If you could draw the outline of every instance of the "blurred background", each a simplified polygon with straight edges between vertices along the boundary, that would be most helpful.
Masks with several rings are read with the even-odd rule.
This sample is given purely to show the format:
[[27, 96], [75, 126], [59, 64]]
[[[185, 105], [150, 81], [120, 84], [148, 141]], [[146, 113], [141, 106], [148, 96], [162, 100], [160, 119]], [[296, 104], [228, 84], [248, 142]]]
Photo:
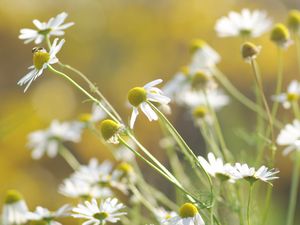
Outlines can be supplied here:
[[[253, 99], [252, 88], [253, 81], [250, 67], [240, 58], [240, 45], [243, 41], [238, 38], [218, 38], [214, 30], [216, 20], [230, 11], [245, 8], [266, 10], [274, 22], [284, 22], [288, 11], [293, 8], [300, 9], [300, 2], [296, 0], [178, 0], [58, 0], [0, 0], [0, 173], [0, 207], [7, 189], [16, 188], [23, 193], [31, 209], [37, 205], [42, 205], [51, 209], [59, 207], [66, 199], [57, 193], [57, 187], [72, 171], [59, 156], [53, 160], [46, 157], [36, 162], [30, 156], [30, 151], [26, 148], [27, 134], [35, 130], [47, 127], [52, 119], [67, 120], [77, 119], [80, 113], [90, 112], [91, 104], [82, 102], [86, 99], [65, 81], [48, 72], [34, 82], [24, 95], [22, 87], [17, 86], [17, 81], [27, 73], [27, 67], [32, 64], [31, 44], [25, 45], [18, 38], [20, 28], [33, 28], [32, 19], [45, 21], [61, 12], [66, 11], [69, 15], [66, 22], [74, 21], [75, 25], [67, 30], [65, 35], [66, 43], [58, 56], [61, 61], [77, 68], [86, 74], [100, 89], [125, 119], [129, 117], [130, 111], [126, 105], [127, 91], [132, 87], [144, 84], [158, 78], [169, 79], [190, 60], [189, 43], [193, 38], [201, 38], [205, 40], [222, 55], [222, 60], [219, 67], [242, 92]], [[250, 145], [245, 145], [245, 141], [236, 133], [241, 129], [252, 130], [256, 116], [233, 99], [230, 104], [219, 113], [221, 123], [230, 149], [238, 155], [241, 150], [246, 150], [244, 157], [253, 156]], [[280, 180], [275, 182], [274, 197], [271, 212], [271, 220], [274, 225], [284, 225], [292, 167], [291, 160], [287, 157], [283, 158], [279, 152], [276, 166], [280, 171]], [[274, 91], [276, 71], [277, 50], [267, 35], [253, 41], [263, 46], [262, 53], [257, 60], [261, 63], [266, 93], [270, 96]], [[201, 135], [193, 125], [191, 118], [181, 109], [176, 108], [170, 118], [184, 137], [188, 137], [188, 142], [198, 154], [203, 154], [203, 145]], [[80, 144], [71, 146], [72, 150], [81, 163], [85, 163], [94, 155], [101, 161], [107, 158], [112, 158], [109, 152], [92, 134], [85, 133]], [[149, 123], [142, 115], [136, 125], [136, 133], [161, 161], [165, 161], [165, 154], [157, 145], [161, 135], [157, 123]], [[291, 47], [285, 52], [284, 71], [285, 86], [293, 79], [300, 78], [297, 69], [295, 48]], [[151, 182], [158, 183], [163, 180], [145, 165], [141, 165]], [[166, 184], [163, 188], [166, 190], [170, 187]], [[287, 113], [287, 121], [292, 120]], [[143, 131], [146, 124], [147, 132]], [[299, 220], [294, 224], [300, 224]]]

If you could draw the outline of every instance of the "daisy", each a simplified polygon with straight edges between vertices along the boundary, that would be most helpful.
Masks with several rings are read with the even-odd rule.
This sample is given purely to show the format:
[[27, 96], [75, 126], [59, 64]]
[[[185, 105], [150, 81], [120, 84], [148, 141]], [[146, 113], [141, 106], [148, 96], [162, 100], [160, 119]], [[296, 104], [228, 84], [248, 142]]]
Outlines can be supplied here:
[[296, 102], [297, 102], [300, 96], [300, 82], [293, 80], [289, 85], [287, 89], [286, 93], [282, 93], [276, 96], [274, 96], [271, 98], [275, 101], [277, 101], [282, 104], [285, 109], [289, 109], [295, 101]]
[[158, 85], [163, 81], [160, 79], [158, 79], [148, 83], [142, 87], [136, 87], [131, 89], [128, 93], [128, 98], [129, 102], [133, 107], [132, 116], [131, 114], [130, 123], [130, 128], [132, 129], [139, 113], [138, 108], [140, 108], [144, 114], [148, 117], [149, 121], [156, 120], [158, 119], [158, 116], [147, 102], [147, 101], [160, 103], [160, 104], [164, 105], [169, 103], [171, 99], [163, 95], [163, 92], [158, 88], [154, 86]]
[[292, 124], [287, 124], [280, 132], [277, 138], [277, 144], [282, 146], [286, 146], [283, 152], [284, 155], [286, 155], [295, 150], [296, 151], [300, 151], [300, 121], [298, 120], [294, 120]]
[[168, 211], [161, 207], [157, 209], [156, 208], [155, 215], [157, 219], [160, 223], [162, 225], [167, 225], [169, 223], [170, 219], [174, 218], [175, 217], [179, 215], [176, 212], [172, 211]]
[[291, 45], [292, 44], [293, 44], [290, 33], [288, 29], [284, 24], [280, 23], [279, 23], [275, 25], [272, 30], [270, 36], [271, 41], [275, 42], [279, 47], [285, 49]]
[[77, 122], [65, 122], [61, 123], [55, 119], [51, 124], [50, 127], [44, 130], [40, 130], [30, 133], [28, 137], [29, 141], [28, 142], [28, 146], [32, 151], [32, 159], [39, 159], [45, 154], [52, 158], [56, 156], [59, 150], [61, 143], [65, 141], [79, 142], [81, 138], [82, 129], [83, 127], [81, 123]]
[[208, 161], [204, 158], [200, 156], [198, 156], [198, 159], [200, 163], [207, 173], [214, 177], [218, 178], [222, 181], [228, 181], [232, 183], [234, 183], [237, 178], [238, 178], [238, 174], [235, 168], [233, 167], [230, 164], [226, 163], [225, 165], [222, 159], [223, 158], [216, 158], [213, 153], [208, 153]]
[[228, 17], [222, 17], [216, 22], [215, 29], [219, 37], [241, 36], [244, 37], [257, 37], [261, 35], [270, 29], [272, 22], [267, 16], [266, 12], [258, 10], [254, 10], [252, 13], [249, 9], [243, 9], [240, 13], [232, 11], [228, 13]]
[[69, 215], [68, 213], [70, 209], [70, 206], [68, 205], [64, 205], [57, 210], [58, 211], [52, 212], [47, 209], [39, 206], [37, 207], [36, 208], [35, 212], [28, 212], [27, 215], [28, 220], [33, 221], [41, 221], [45, 222], [50, 225], [61, 225], [61, 223], [53, 220], [61, 217], [65, 217]]
[[18, 192], [14, 190], [9, 190], [6, 195], [4, 202], [2, 213], [2, 224], [5, 225], [18, 225], [26, 223], [27, 219], [26, 215], [28, 211], [28, 210], [27, 206], [21, 194]]
[[63, 45], [65, 41], [64, 39], [62, 40], [58, 43], [58, 39], [55, 39], [51, 45], [49, 53], [43, 48], [34, 48], [33, 51], [33, 65], [27, 69], [31, 69], [31, 71], [18, 81], [18, 85], [22, 86], [26, 84], [27, 84], [25, 89], [24, 92], [28, 89], [31, 83], [37, 78], [42, 75], [43, 71], [50, 65], [57, 63], [59, 61], [56, 55], [59, 52]]
[[188, 67], [190, 73], [195, 73], [199, 71], [199, 70], [211, 68], [215, 66], [221, 59], [220, 55], [210, 46], [204, 41], [199, 39], [192, 41], [192, 50], [193, 54], [192, 56], [192, 60]]
[[238, 172], [240, 179], [244, 179], [251, 183], [253, 183], [258, 180], [269, 183], [269, 181], [271, 181], [279, 178], [276, 176], [275, 175], [280, 172], [279, 171], [274, 169], [270, 169], [270, 171], [267, 167], [263, 166], [261, 166], [257, 171], [254, 167], [250, 167], [246, 164], [235, 163], [235, 167]]
[[78, 204], [72, 211], [75, 213], [71, 215], [76, 218], [81, 218], [86, 220], [88, 220], [83, 223], [83, 225], [101, 225], [107, 223], [105, 222], [115, 223], [119, 221], [121, 216], [128, 214], [125, 212], [119, 212], [126, 207], [121, 203], [119, 203], [119, 201], [115, 198], [109, 198], [102, 201], [99, 205], [96, 200], [97, 199], [92, 199], [91, 202], [87, 201], [84, 202], [84, 204]]
[[72, 178], [73, 179], [66, 179], [62, 182], [64, 183], [59, 186], [59, 193], [67, 197], [74, 198], [81, 198], [85, 199], [94, 198], [104, 198], [112, 196], [112, 193], [110, 189], [106, 187], [101, 187], [98, 185], [93, 185], [87, 182], [80, 180]]
[[33, 29], [27, 29], [29, 28], [21, 29], [20, 32], [19, 39], [24, 40], [25, 45], [26, 44], [33, 41], [36, 43], [34, 44], [39, 44], [43, 41], [46, 36], [60, 36], [64, 35], [64, 30], [75, 24], [72, 22], [68, 22], [70, 23], [63, 24], [68, 15], [66, 12], [62, 12], [55, 17], [50, 19], [47, 23], [45, 22], [41, 22], [38, 20], [33, 20], [33, 24], [36, 26], [37, 30]]
[[119, 142], [119, 135], [123, 133], [125, 130], [125, 126], [122, 124], [117, 123], [114, 121], [110, 119], [105, 119], [107, 120], [103, 120], [100, 124], [100, 129], [102, 136], [107, 143], [116, 144], [120, 143]]
[[168, 220], [168, 224], [171, 225], [205, 225], [205, 224], [202, 218], [199, 213], [197, 208], [194, 204], [190, 203], [184, 203], [179, 210], [179, 215], [175, 216]]

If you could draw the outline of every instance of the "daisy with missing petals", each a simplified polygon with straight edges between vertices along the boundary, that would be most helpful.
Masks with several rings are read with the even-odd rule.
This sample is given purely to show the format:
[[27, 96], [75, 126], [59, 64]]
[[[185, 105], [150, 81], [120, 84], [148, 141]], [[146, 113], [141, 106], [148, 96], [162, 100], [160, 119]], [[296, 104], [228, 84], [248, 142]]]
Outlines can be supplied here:
[[14, 190], [9, 190], [6, 195], [5, 198], [2, 213], [2, 221], [1, 221], [3, 225], [18, 225], [25, 224], [27, 220], [26, 213], [27, 215], [28, 210], [27, 206], [21, 194], [18, 192]]
[[65, 141], [79, 142], [81, 138], [82, 129], [83, 127], [82, 123], [78, 122], [65, 122], [61, 123], [55, 119], [51, 124], [50, 127], [44, 130], [40, 130], [30, 133], [28, 137], [29, 140], [28, 145], [29, 148], [32, 149], [32, 159], [39, 159], [45, 154], [52, 158], [56, 156], [59, 150], [61, 143]]
[[63, 24], [68, 15], [66, 12], [62, 12], [55, 17], [50, 19], [47, 23], [45, 22], [41, 22], [38, 20], [33, 20], [33, 24], [36, 26], [37, 30], [33, 29], [27, 29], [29, 28], [21, 29], [20, 32], [19, 39], [24, 40], [25, 45], [26, 44], [33, 41], [36, 43], [34, 44], [40, 44], [44, 40], [46, 36], [60, 36], [64, 35], [64, 30], [75, 24], [72, 22], [68, 22], [70, 23]]
[[170, 98], [167, 97], [163, 95], [163, 93], [159, 88], [154, 87], [162, 82], [161, 78], [153, 81], [146, 84], [145, 86], [132, 88], [128, 93], [128, 98], [129, 102], [133, 107], [132, 116], [131, 114], [130, 123], [130, 128], [132, 129], [139, 113], [138, 108], [140, 108], [150, 121], [159, 119], [158, 118], [158, 117], [151, 107], [147, 102], [147, 101], [154, 102], [164, 105], [168, 104], [170, 102]]
[[279, 171], [274, 169], [269, 170], [267, 167], [263, 166], [262, 166], [257, 170], [256, 171], [254, 167], [250, 167], [246, 164], [235, 163], [235, 167], [238, 172], [239, 177], [240, 179], [244, 179], [251, 183], [252, 184], [258, 180], [271, 184], [270, 181], [274, 180], [280, 178], [276, 176], [275, 175], [279, 173]]
[[242, 37], [258, 37], [270, 29], [272, 22], [267, 16], [266, 12], [258, 10], [254, 10], [252, 13], [249, 9], [242, 9], [241, 13], [230, 11], [227, 17], [222, 17], [216, 22], [215, 29], [219, 37], [241, 36]]
[[39, 206], [37, 207], [36, 208], [35, 212], [28, 212], [27, 215], [28, 220], [32, 221], [36, 221], [38, 225], [39, 224], [57, 225], [61, 225], [62, 224], [54, 220], [55, 219], [68, 216], [69, 214], [70, 206], [68, 205], [64, 205], [56, 211], [54, 212], [52, 212], [45, 208]]
[[237, 178], [238, 178], [238, 174], [235, 168], [229, 164], [228, 163], [224, 164], [222, 158], [216, 158], [213, 153], [209, 153], [208, 156], [208, 161], [204, 158], [200, 156], [198, 156], [198, 159], [200, 163], [207, 173], [214, 177], [218, 178], [221, 181], [228, 181], [232, 183], [234, 183]]
[[295, 102], [296, 104], [300, 96], [300, 82], [293, 80], [289, 85], [286, 93], [282, 93], [276, 96], [274, 96], [271, 98], [275, 101], [277, 101], [282, 104], [285, 109], [289, 109]]
[[91, 202], [87, 201], [84, 202], [84, 204], [79, 204], [71, 211], [75, 212], [71, 215], [76, 218], [81, 218], [86, 220], [88, 220], [83, 223], [83, 225], [102, 225], [106, 223], [106, 222], [115, 223], [119, 221], [121, 216], [128, 214], [125, 212], [119, 212], [126, 207], [121, 203], [119, 203], [119, 201], [115, 198], [112, 199], [110, 198], [103, 200], [98, 206], [97, 200], [92, 198]]
[[26, 84], [27, 84], [25, 89], [24, 92], [26, 92], [26, 91], [32, 82], [37, 78], [42, 75], [43, 71], [50, 65], [57, 63], [59, 61], [56, 55], [59, 52], [63, 45], [65, 41], [64, 39], [62, 40], [58, 43], [58, 39], [55, 39], [52, 45], [51, 45], [49, 53], [43, 48], [34, 48], [33, 51], [33, 65], [27, 69], [31, 69], [31, 71], [18, 81], [18, 85], [22, 86]]
[[284, 155], [286, 155], [295, 150], [296, 151], [300, 151], [300, 121], [298, 120], [294, 120], [292, 124], [287, 124], [280, 132], [277, 138], [277, 144], [282, 146], [286, 146], [283, 152]]
[[120, 135], [124, 132], [125, 128], [126, 127], [122, 124], [116, 123], [115, 121], [108, 119], [104, 120], [100, 123], [100, 129], [102, 136], [106, 142], [113, 144], [118, 144], [119, 142], [119, 135]]
[[190, 203], [184, 203], [179, 210], [179, 215], [177, 216], [175, 216], [168, 220], [168, 224], [171, 225], [205, 225], [205, 224], [202, 218], [199, 213], [197, 208], [194, 204]]

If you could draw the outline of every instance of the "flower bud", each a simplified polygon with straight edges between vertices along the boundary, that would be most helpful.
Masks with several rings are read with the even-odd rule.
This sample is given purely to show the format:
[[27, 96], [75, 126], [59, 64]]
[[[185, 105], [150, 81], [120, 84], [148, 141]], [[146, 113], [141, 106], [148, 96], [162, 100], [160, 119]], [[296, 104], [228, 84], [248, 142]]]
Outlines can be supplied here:
[[273, 29], [272, 28], [270, 39], [274, 42], [280, 47], [286, 48], [291, 43], [289, 30], [287, 28], [284, 24], [278, 23], [278, 25], [277, 23]]
[[288, 15], [287, 21], [287, 25], [292, 31], [296, 32], [300, 30], [300, 11], [298, 10], [291, 10]]
[[241, 49], [241, 53], [244, 60], [249, 61], [252, 59], [255, 59], [259, 53], [261, 49], [261, 46], [257, 46], [250, 42], [244, 42], [246, 43], [242, 44]]
[[123, 126], [117, 123], [112, 120], [108, 119], [104, 120], [100, 123], [100, 130], [102, 135], [104, 139], [105, 140], [109, 142], [116, 143], [117, 143], [117, 139], [116, 135], [120, 133], [120, 131], [121, 127]]

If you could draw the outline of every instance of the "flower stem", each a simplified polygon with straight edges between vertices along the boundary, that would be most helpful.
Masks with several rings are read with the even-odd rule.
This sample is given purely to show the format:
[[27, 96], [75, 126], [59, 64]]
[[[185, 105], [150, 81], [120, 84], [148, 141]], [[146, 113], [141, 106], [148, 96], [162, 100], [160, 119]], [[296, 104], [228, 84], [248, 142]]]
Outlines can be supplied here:
[[63, 145], [61, 145], [59, 150], [59, 154], [63, 157], [73, 170], [75, 170], [79, 168], [80, 167], [80, 163], [78, 161], [70, 151]]
[[250, 184], [248, 197], [247, 212], [247, 225], [251, 225], [250, 222], [250, 208], [252, 195], [253, 189], [253, 184]]
[[48, 65], [49, 70], [56, 74], [61, 76], [70, 82], [78, 89], [83, 93], [91, 100], [94, 102], [105, 111], [105, 113], [111, 117], [112, 119], [118, 123], [120, 123], [118, 119], [107, 109], [106, 108], [99, 100], [94, 97], [83, 88], [67, 75], [66, 74], [55, 69], [52, 66]]
[[293, 225], [296, 207], [297, 201], [298, 187], [299, 183], [300, 169], [300, 152], [296, 151], [296, 156], [294, 164], [294, 168], [292, 178], [291, 188], [290, 195], [287, 218], [287, 222], [286, 225]]
[[294, 34], [294, 38], [296, 47], [297, 55], [297, 62], [299, 70], [299, 74], [300, 72], [300, 38], [298, 34]]

